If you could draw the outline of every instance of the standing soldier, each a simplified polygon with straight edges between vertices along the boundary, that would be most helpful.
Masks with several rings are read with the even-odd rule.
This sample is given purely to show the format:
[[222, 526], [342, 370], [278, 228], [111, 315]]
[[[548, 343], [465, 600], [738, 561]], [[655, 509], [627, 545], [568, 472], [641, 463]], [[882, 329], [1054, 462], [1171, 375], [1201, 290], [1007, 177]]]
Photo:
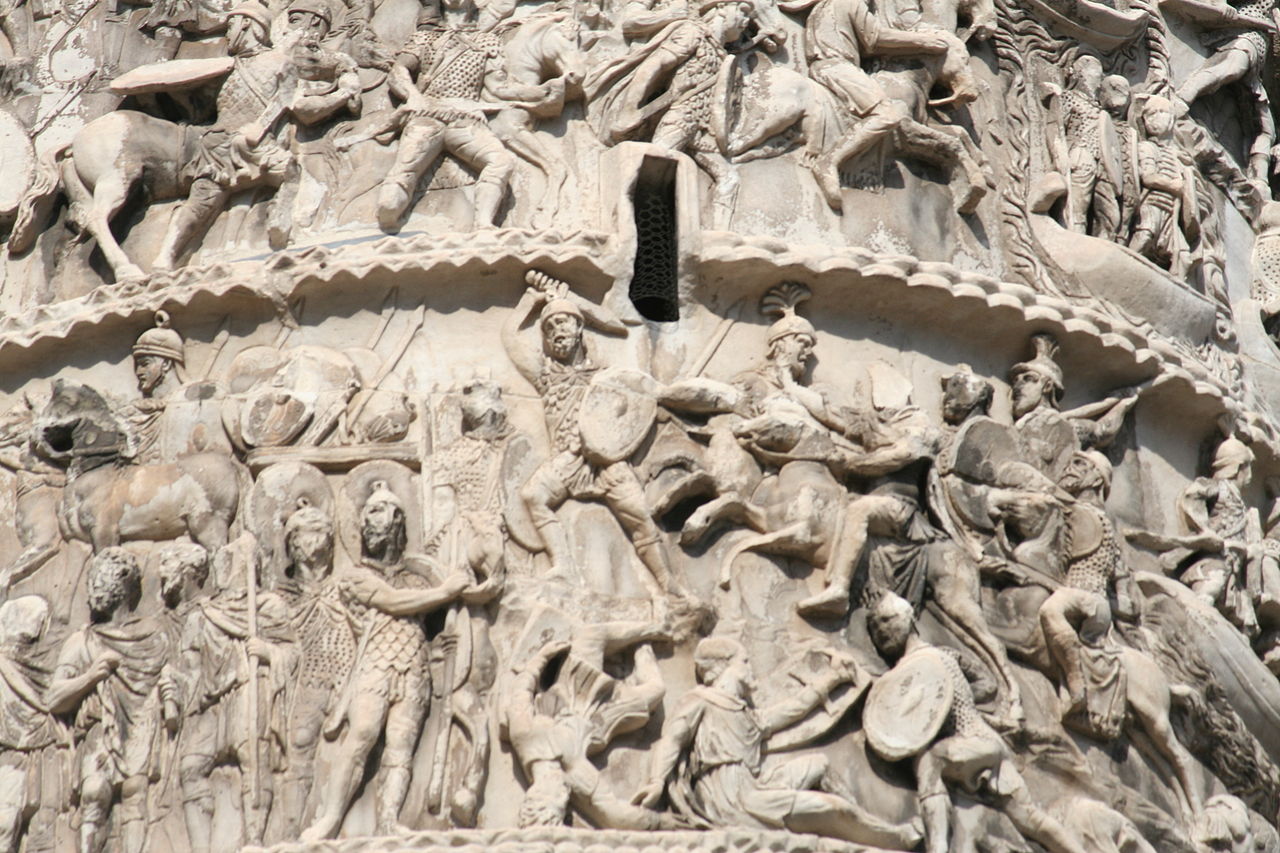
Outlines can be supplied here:
[[289, 562], [278, 588], [287, 604], [300, 658], [287, 710], [286, 769], [282, 794], [286, 838], [296, 837], [301, 826], [314, 780], [315, 755], [326, 716], [331, 712], [344, 678], [350, 673], [357, 657], [354, 617], [341, 596], [339, 580], [333, 575], [334, 531], [330, 515], [303, 500], [285, 522], [285, 549]]
[[428, 640], [422, 616], [455, 601], [469, 584], [463, 574], [453, 575], [437, 587], [426, 587], [426, 581], [405, 563], [406, 519], [403, 503], [384, 481], [377, 481], [365, 501], [360, 516], [361, 564], [342, 582], [346, 595], [362, 617], [360, 645], [355, 664], [343, 693], [326, 726], [326, 734], [334, 737], [344, 721], [351, 724], [333, 765], [333, 774], [324, 795], [319, 817], [300, 837], [305, 842], [335, 837], [364, 776], [367, 759], [380, 738], [385, 740], [381, 760], [384, 776], [378, 796], [377, 829], [380, 835], [406, 831], [398, 821], [411, 779], [411, 763], [427, 712], [431, 687]]
[[156, 621], [136, 614], [141, 594], [141, 572], [135, 557], [122, 547], [108, 547], [94, 555], [88, 569], [87, 588], [91, 622], [68, 637], [62, 645], [52, 681], [44, 699], [54, 714], [75, 714], [75, 731], [79, 741], [80, 853], [101, 853], [106, 843], [106, 826], [114, 808], [123, 853], [143, 853], [147, 848], [147, 795], [150, 784], [157, 774], [157, 745], [166, 707], [172, 707], [172, 696], [164, 697], [163, 667], [169, 656], [168, 636]]
[[0, 606], [0, 781], [0, 853], [17, 853], [20, 841], [24, 841], [27, 852], [52, 849], [54, 826], [60, 794], [56, 787], [58, 754], [55, 744], [57, 727], [42, 698], [50, 673], [38, 663], [38, 645], [48, 627], [49, 611], [47, 602], [39, 596], [29, 595], [10, 599]]
[[[273, 800], [272, 772], [278, 764], [283, 693], [293, 670], [287, 606], [277, 594], [261, 592], [252, 602], [247, 584], [256, 582], [256, 571], [250, 571], [255, 541], [249, 535], [228, 547], [234, 558], [213, 560], [215, 593], [197, 601], [185, 616], [179, 650], [185, 683], [179, 771], [189, 842], [193, 853], [207, 853], [213, 835], [214, 801], [211, 777], [217, 766], [234, 765], [239, 772], [243, 843], [262, 844]], [[267, 679], [260, 679], [260, 667], [266, 667]]]

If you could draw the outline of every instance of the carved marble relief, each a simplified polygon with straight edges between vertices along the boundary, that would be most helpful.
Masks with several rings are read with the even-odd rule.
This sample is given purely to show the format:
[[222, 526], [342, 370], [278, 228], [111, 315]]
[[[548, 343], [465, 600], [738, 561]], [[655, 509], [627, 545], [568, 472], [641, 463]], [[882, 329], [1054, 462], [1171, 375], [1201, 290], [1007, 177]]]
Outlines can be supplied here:
[[666, 851], [1280, 851], [1280, 220], [1274, 194], [1276, 9], [1199, 0], [350, 0], [79, 2], [0, 3], [0, 772], [0, 851], [662, 850]]

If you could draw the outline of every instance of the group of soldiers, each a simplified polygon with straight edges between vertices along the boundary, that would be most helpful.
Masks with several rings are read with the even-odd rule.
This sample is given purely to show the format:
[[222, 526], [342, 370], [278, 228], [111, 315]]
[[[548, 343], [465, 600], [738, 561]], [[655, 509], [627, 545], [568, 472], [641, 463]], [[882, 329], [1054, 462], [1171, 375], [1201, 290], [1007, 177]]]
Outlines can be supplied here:
[[[1106, 508], [1113, 470], [1106, 453], [1141, 396], [1133, 387], [1069, 412], [1059, 408], [1065, 382], [1051, 337], [1036, 335], [1033, 355], [1010, 370], [1012, 422], [993, 418], [994, 386], [964, 366], [941, 378], [942, 420], [937, 424], [901, 395], [889, 404], [809, 382], [818, 332], [798, 311], [809, 290], [789, 282], [765, 294], [767, 352], [760, 364], [725, 382], [696, 375], [661, 383], [645, 372], [600, 366], [591, 334], [625, 338], [632, 328], [613, 312], [534, 269], [501, 335], [512, 362], [541, 398], [549, 450], [542, 462], [512, 467], [534, 445], [511, 424], [500, 385], [480, 378], [459, 386], [456, 432], [426, 459], [435, 522], [411, 542], [421, 504], [404, 465], [380, 458], [346, 473], [338, 503], [312, 489], [270, 517], [242, 514], [241, 534], [218, 548], [183, 540], [157, 543], [149, 560], [134, 547], [95, 547], [83, 575], [90, 620], [60, 641], [52, 667], [42, 665], [51, 618], [43, 597], [14, 596], [0, 608], [0, 718], [3, 837], [48, 850], [69, 796], [81, 852], [98, 853], [112, 836], [129, 853], [152, 845], [157, 812], [178, 803], [192, 850], [208, 850], [222, 817], [214, 778], [221, 767], [235, 770], [234, 802], [244, 842], [337, 837], [365, 780], [374, 779], [374, 832], [391, 835], [430, 820], [474, 827], [487, 786], [493, 737], [507, 743], [525, 778], [520, 826], [561, 826], [574, 818], [604, 828], [643, 830], [742, 826], [813, 833], [893, 849], [949, 850], [953, 794], [961, 790], [1003, 813], [1022, 834], [1056, 853], [1084, 853], [1082, 829], [1033, 798], [1005, 740], [1026, 724], [1011, 653], [1058, 684], [1063, 724], [1105, 743], [1138, 724], [1171, 762], [1192, 823], [1207, 809], [1187, 751], [1169, 726], [1165, 677], [1112, 626], [1142, 618], [1120, 526]], [[877, 678], [835, 646], [781, 700], [762, 701], [747, 642], [709, 617], [724, 603], [662, 531], [666, 509], [696, 501], [678, 539], [689, 548], [726, 527], [742, 528], [721, 555], [720, 585], [733, 589], [749, 552], [809, 562], [821, 588], [794, 604], [799, 617], [820, 626], [865, 619], [872, 646], [889, 669]], [[1197, 594], [1254, 637], [1279, 574], [1243, 496], [1252, 456], [1244, 441], [1228, 435], [1216, 449], [1212, 477], [1192, 482], [1182, 499], [1185, 535], [1141, 538]], [[184, 342], [163, 315], [132, 350], [139, 397], [116, 411], [130, 436], [123, 468], [159, 471], [173, 451], [166, 419], [188, 390]], [[639, 579], [648, 614], [633, 618], [556, 600], [551, 587], [581, 584], [580, 556], [561, 509], [566, 502], [603, 504], [635, 555], [608, 568]], [[918, 817], [893, 816], [853, 790], [845, 773], [817, 754], [766, 765], [764, 754], [806, 745], [836, 729], [864, 694], [863, 725], [871, 752], [908, 767], [918, 789]], [[613, 790], [599, 759], [617, 739], [647, 727], [668, 703], [643, 782], [627, 793]], [[688, 645], [697, 687], [673, 697], [654, 648]], [[508, 562], [517, 551], [533, 555], [533, 599], [509, 604]], [[525, 612], [527, 624], [515, 642], [490, 642], [491, 616], [509, 606]], [[984, 581], [1009, 598], [1013, 624], [991, 625], [978, 594]], [[917, 623], [926, 610], [954, 641], [934, 646]], [[903, 705], [910, 684], [929, 684], [928, 702]], [[1165, 690], [1164, 711], [1142, 691]]]

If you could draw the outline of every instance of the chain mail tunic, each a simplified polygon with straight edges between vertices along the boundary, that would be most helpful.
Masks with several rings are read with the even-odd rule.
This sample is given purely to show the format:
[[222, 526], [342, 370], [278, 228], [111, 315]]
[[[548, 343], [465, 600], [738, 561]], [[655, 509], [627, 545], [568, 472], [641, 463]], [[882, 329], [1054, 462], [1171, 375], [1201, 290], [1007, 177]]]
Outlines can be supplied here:
[[[355, 675], [358, 692], [379, 695], [393, 702], [402, 700], [425, 701], [430, 685], [428, 638], [420, 616], [396, 617], [351, 598], [349, 604], [362, 626], [362, 645]], [[389, 570], [386, 577], [378, 576], [396, 589], [426, 589], [428, 585], [425, 579], [407, 570]], [[363, 567], [356, 570], [378, 575], [373, 569]]]
[[1118, 538], [1113, 523], [1103, 510], [1080, 502], [1072, 508], [1072, 512], [1087, 513], [1102, 529], [1100, 540], [1088, 553], [1078, 554], [1072, 540], [1073, 528], [1069, 524], [1064, 531], [1066, 553], [1074, 555], [1067, 568], [1065, 581], [1067, 586], [1104, 596], [1114, 578], [1125, 574]]
[[542, 397], [547, 427], [553, 446], [557, 452], [579, 455], [581, 451], [581, 439], [579, 429], [579, 411], [591, 381], [598, 368], [586, 359], [576, 365], [565, 365], [551, 359], [545, 359], [543, 369], [534, 384], [536, 389]]
[[1102, 109], [1083, 94], [1075, 90], [1068, 89], [1061, 94], [1062, 109], [1065, 135], [1068, 145], [1073, 149], [1084, 149], [1095, 161], [1101, 156], [1100, 139], [1098, 127]]
[[[416, 32], [401, 50], [401, 54], [412, 58], [417, 67], [417, 84], [420, 91], [430, 99], [481, 100], [489, 63], [501, 55], [502, 42], [494, 34], [450, 29], [429, 29]], [[467, 122], [484, 124], [483, 114], [442, 107], [429, 111], [432, 117], [448, 123]]]

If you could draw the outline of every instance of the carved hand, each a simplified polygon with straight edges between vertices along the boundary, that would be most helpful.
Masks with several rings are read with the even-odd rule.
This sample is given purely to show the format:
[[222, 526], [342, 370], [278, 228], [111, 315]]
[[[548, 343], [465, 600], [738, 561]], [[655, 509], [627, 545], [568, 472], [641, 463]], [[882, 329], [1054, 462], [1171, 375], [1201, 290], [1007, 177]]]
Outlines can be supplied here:
[[269, 643], [259, 637], [252, 637], [247, 640], [246, 647], [246, 651], [249, 657], [260, 664], [271, 665], [273, 652]]
[[660, 781], [652, 781], [646, 785], [634, 795], [631, 801], [633, 805], [639, 805], [651, 809], [656, 808], [664, 792], [665, 786], [664, 782]]
[[95, 681], [100, 681], [104, 680], [117, 669], [122, 660], [117, 653], [108, 651], [96, 660], [95, 660], [90, 669]]

